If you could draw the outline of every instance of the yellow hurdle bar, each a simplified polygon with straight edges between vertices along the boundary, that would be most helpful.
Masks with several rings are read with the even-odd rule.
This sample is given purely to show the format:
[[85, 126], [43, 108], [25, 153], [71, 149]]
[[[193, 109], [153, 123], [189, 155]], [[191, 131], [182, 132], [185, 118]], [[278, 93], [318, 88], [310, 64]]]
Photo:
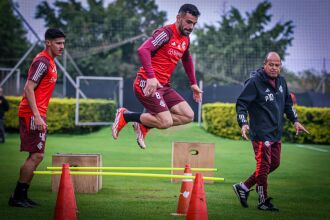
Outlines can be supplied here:
[[[131, 173], [111, 172], [92, 172], [74, 171], [70, 171], [70, 175], [91, 175], [110, 176], [120, 176], [137, 177], [162, 178], [166, 178], [185, 179], [195, 179], [195, 176], [177, 175], [163, 174], [159, 174], [139, 173]], [[34, 171], [34, 174], [39, 175], [60, 175], [63, 173], [60, 171]], [[204, 175], [203, 180], [216, 181], [224, 181], [224, 178], [214, 177], [205, 177]]]
[[[117, 170], [122, 171], [126, 170], [143, 171], [184, 171], [184, 168], [180, 168], [160, 167], [70, 167], [70, 170]], [[218, 171], [218, 169], [216, 168], [191, 168], [191, 171], [196, 172], [205, 172]], [[62, 170], [62, 167], [47, 167], [47, 170]]]

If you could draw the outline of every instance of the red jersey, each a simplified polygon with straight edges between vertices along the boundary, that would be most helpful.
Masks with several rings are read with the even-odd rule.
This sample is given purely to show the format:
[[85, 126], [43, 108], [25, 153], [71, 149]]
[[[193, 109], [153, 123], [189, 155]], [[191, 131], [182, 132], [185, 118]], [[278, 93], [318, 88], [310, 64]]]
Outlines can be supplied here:
[[142, 67], [138, 71], [137, 75], [145, 79], [150, 78], [156, 77], [159, 82], [164, 85], [168, 84], [171, 76], [179, 60], [182, 59], [186, 72], [189, 78], [191, 84], [196, 84], [196, 79], [191, 56], [188, 50], [190, 41], [189, 42], [189, 37], [180, 34], [177, 30], [175, 23], [170, 25], [165, 26], [156, 30], [151, 37], [142, 44], [138, 51], [142, 63]]
[[[29, 69], [28, 74], [27, 80], [31, 80], [38, 84], [34, 91], [35, 95], [36, 103], [40, 115], [46, 117], [49, 101], [51, 97], [56, 84], [57, 76], [57, 72], [55, 63], [53, 58], [48, 54], [46, 50], [44, 50], [37, 55], [34, 59]], [[18, 117], [25, 117], [32, 116], [33, 114], [28, 103], [26, 96], [23, 93], [23, 97], [20, 103], [18, 113]]]

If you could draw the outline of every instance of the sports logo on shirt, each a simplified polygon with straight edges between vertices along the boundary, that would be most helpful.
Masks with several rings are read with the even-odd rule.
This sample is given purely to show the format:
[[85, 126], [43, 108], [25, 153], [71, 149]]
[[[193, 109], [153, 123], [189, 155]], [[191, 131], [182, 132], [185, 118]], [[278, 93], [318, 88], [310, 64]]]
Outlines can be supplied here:
[[248, 121], [245, 119], [245, 115], [241, 114], [238, 115], [240, 116], [238, 116], [240, 121], [243, 123], [246, 123]]
[[185, 41], [181, 43], [183, 44], [181, 46], [184, 51], [186, 48], [186, 42]]
[[51, 83], [56, 83], [57, 79], [56, 77], [51, 77], [49, 81]]
[[274, 101], [274, 96], [271, 92], [269, 95], [268, 93], [265, 97], [265, 101], [267, 102], [270, 101]]
[[279, 91], [282, 93], [283, 93], [283, 89], [281, 84], [279, 87]]
[[270, 91], [268, 87], [265, 91], [267, 93], [271, 92]]
[[292, 106], [292, 110], [294, 114], [294, 117], [297, 118], [298, 116], [296, 109]]

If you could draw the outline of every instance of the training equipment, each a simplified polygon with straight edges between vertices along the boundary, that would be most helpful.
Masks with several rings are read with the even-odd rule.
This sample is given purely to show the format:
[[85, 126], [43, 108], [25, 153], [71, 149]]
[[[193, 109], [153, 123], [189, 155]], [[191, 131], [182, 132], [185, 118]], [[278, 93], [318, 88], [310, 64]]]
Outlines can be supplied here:
[[[56, 154], [52, 156], [52, 166], [62, 166], [63, 163], [68, 163], [71, 167], [92, 166], [97, 167], [102, 166], [102, 158], [100, 154]], [[102, 176], [72, 176], [72, 180], [75, 192], [84, 193], [95, 193], [99, 191], [102, 187]], [[55, 174], [52, 178], [52, 191], [57, 193], [59, 184], [60, 177]]]
[[69, 168], [69, 164], [63, 164], [62, 174], [61, 177], [59, 189], [58, 191], [56, 203], [54, 215], [54, 220], [73, 220], [77, 219], [77, 209], [76, 202], [73, 185], [71, 179]]
[[233, 185], [233, 189], [237, 196], [240, 202], [243, 207], [248, 208], [248, 204], [247, 201], [249, 194], [250, 191], [245, 191], [241, 186], [239, 183]]
[[123, 78], [121, 77], [92, 76], [91, 76], [76, 76], [76, 98], [75, 121], [75, 125], [80, 126], [91, 126], [108, 125], [112, 124], [112, 120], [110, 117], [105, 119], [102, 121], [95, 121], [91, 118], [81, 118], [79, 110], [80, 110], [79, 106], [82, 101], [80, 96], [85, 99], [87, 98], [115, 100], [117, 107], [121, 107], [123, 104]]
[[[86, 175], [105, 176], [109, 176], [138, 177], [158, 178], [166, 178], [185, 179], [195, 179], [195, 176], [187, 176], [181, 175], [161, 174], [141, 173], [135, 173], [107, 172], [89, 172], [77, 171], [73, 171], [69, 173], [72, 175]], [[34, 171], [33, 173], [37, 175], [59, 175], [62, 173], [59, 171]], [[225, 178], [215, 177], [203, 177], [204, 180], [214, 181], [218, 181], [223, 182]]]
[[[210, 143], [188, 142], [172, 142], [172, 167], [183, 167], [187, 164], [190, 164], [194, 175], [195, 173], [193, 169], [194, 167], [205, 168], [210, 167], [214, 167], [215, 147], [214, 143]], [[211, 171], [206, 173], [205, 171], [204, 176], [211, 177], [215, 174]], [[172, 174], [177, 175], [182, 175], [184, 171], [172, 171]], [[178, 180], [172, 178], [172, 182], [178, 182]], [[207, 181], [208, 183], [212, 183], [212, 181]]]
[[206, 203], [206, 199], [205, 195], [203, 178], [203, 174], [199, 173], [197, 173], [195, 179], [191, 197], [187, 214], [186, 219], [187, 220], [208, 220], [208, 213]]
[[[187, 213], [191, 196], [193, 185], [193, 180], [191, 179], [182, 179], [181, 189], [180, 192], [177, 208], [176, 213], [172, 213], [172, 215], [185, 216]], [[185, 166], [184, 175], [187, 176], [192, 176], [192, 174], [189, 163]]]
[[[144, 171], [170, 171], [174, 170], [179, 171], [183, 171], [186, 169], [184, 168], [180, 168], [160, 167], [81, 167], [77, 166], [79, 167], [69, 167], [70, 170], [119, 170], [123, 171], [127, 170]], [[192, 170], [190, 171], [201, 172], [218, 171], [218, 169], [216, 168], [189, 168]], [[60, 170], [63, 168], [61, 167], [47, 167], [47, 170]]]

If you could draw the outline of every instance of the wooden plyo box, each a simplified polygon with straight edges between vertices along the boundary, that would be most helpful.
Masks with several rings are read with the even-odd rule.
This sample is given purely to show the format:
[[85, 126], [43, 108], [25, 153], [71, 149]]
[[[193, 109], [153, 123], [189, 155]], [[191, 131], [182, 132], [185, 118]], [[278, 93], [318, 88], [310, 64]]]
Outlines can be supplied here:
[[[185, 167], [186, 164], [190, 164], [190, 168], [214, 168], [215, 148], [214, 143], [210, 143], [188, 142], [172, 142], [172, 168], [179, 167]], [[214, 172], [202, 172], [203, 176], [214, 177]], [[177, 175], [183, 175], [184, 171], [172, 171], [172, 174]], [[181, 181], [181, 179], [171, 179], [172, 182], [177, 182]], [[204, 181], [208, 183], [213, 183], [213, 181]], [[194, 176], [196, 172], [192, 172]]]
[[[98, 167], [102, 166], [102, 158], [100, 154], [56, 154], [52, 156], [52, 166], [55, 167], [59, 166], [62, 167], [63, 163], [68, 163], [72, 166], [79, 167]], [[74, 188], [75, 192], [86, 193], [95, 193], [99, 191], [102, 187], [102, 176], [90, 175], [71, 175], [72, 181]], [[52, 175], [52, 191], [57, 193], [61, 176], [61, 175]], [[83, 170], [86, 171], [96, 171], [94, 170]]]

